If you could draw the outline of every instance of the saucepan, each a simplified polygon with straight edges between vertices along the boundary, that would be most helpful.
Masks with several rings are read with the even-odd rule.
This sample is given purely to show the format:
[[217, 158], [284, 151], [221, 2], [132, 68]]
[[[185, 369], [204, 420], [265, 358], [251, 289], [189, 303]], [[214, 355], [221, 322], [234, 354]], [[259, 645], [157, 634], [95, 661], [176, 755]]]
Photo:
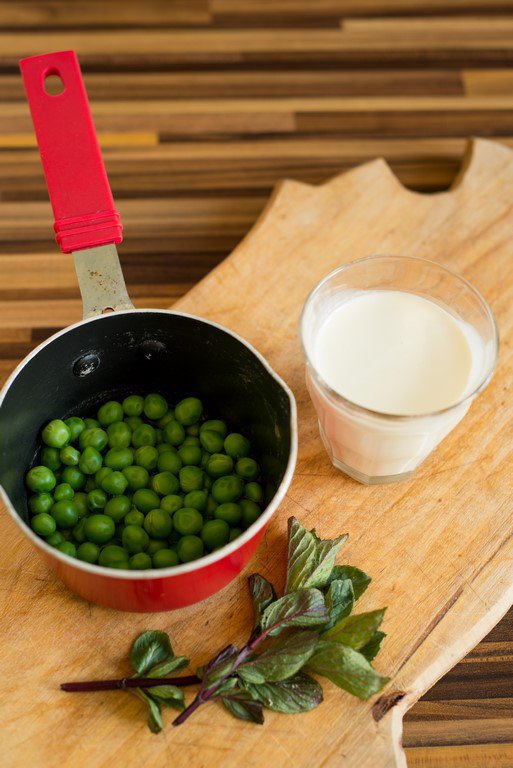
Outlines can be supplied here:
[[[84, 307], [84, 319], [52, 336], [29, 354], [11, 375], [0, 394], [0, 488], [7, 510], [21, 530], [66, 585], [85, 599], [110, 607], [130, 611], [161, 611], [182, 607], [206, 598], [227, 585], [247, 565], [291, 481], [297, 454], [296, 403], [290, 390], [259, 353], [240, 336], [214, 322], [177, 311], [135, 309], [128, 297], [115, 245], [122, 240], [120, 219], [113, 200], [97, 141], [77, 58], [73, 50], [37, 56], [22, 60], [21, 68], [54, 213], [56, 238], [63, 252], [73, 254]], [[130, 393], [142, 393], [160, 392], [173, 402], [190, 393], [202, 399], [206, 407], [249, 436], [266, 480], [265, 507], [260, 517], [235, 541], [198, 560], [173, 567], [147, 571], [115, 570], [75, 560], [51, 547], [29, 528], [24, 473], [35, 460], [40, 430], [49, 419], [90, 412], [95, 405], [110, 398], [120, 399]], [[51, 76], [60, 78], [61, 93], [47, 93], [47, 81]]]

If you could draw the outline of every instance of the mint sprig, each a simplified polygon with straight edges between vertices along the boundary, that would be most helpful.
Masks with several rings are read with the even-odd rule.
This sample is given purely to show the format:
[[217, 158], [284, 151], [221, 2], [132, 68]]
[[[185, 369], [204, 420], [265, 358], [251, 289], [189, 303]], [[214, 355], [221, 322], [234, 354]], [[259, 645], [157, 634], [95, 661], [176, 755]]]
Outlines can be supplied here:
[[[336, 566], [335, 560], [347, 535], [331, 540], [321, 540], [314, 530], [308, 531], [295, 517], [288, 520], [288, 558], [284, 594], [278, 598], [271, 583], [258, 573], [248, 577], [254, 612], [253, 628], [246, 644], [240, 648], [234, 645], [226, 646], [193, 676], [167, 677], [189, 665], [187, 657], [175, 656], [168, 635], [161, 631], [146, 631], [137, 637], [131, 648], [130, 661], [135, 673], [129, 678], [62, 684], [61, 689], [68, 691], [84, 691], [126, 689], [135, 694], [146, 705], [148, 726], [154, 734], [163, 730], [162, 707], [170, 707], [181, 710], [173, 724], [180, 725], [201, 706], [210, 701], [219, 701], [236, 718], [259, 724], [264, 722], [263, 708], [289, 714], [310, 711], [323, 701], [322, 687], [312, 674], [327, 678], [344, 690], [361, 699], [367, 699], [382, 689], [389, 679], [380, 675], [371, 664], [377, 654], [385, 635], [380, 629], [385, 609], [352, 614], [354, 605], [372, 580], [362, 571], [350, 565]], [[199, 684], [198, 693], [186, 708], [182, 687]]]

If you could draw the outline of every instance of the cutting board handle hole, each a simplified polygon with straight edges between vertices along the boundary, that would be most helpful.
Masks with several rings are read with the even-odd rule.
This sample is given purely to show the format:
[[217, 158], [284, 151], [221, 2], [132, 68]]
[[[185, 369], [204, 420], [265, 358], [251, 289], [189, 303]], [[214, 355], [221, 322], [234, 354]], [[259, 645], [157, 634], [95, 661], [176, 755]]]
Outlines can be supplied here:
[[44, 79], [44, 87], [45, 91], [48, 95], [55, 96], [60, 95], [65, 89], [65, 85], [62, 79], [56, 70], [52, 69], [47, 72]]

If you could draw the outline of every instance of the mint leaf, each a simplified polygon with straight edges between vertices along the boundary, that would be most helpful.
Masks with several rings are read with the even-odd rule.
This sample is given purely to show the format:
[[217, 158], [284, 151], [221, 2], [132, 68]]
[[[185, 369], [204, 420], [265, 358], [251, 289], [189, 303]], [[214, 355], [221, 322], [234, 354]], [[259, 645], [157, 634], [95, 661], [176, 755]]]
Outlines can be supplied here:
[[366, 699], [381, 690], [390, 678], [381, 677], [361, 653], [343, 644], [329, 640], [320, 640], [314, 653], [308, 662], [307, 667], [308, 671], [321, 675], [329, 679], [338, 686], [361, 699]]
[[355, 598], [357, 601], [365, 591], [372, 580], [366, 573], [355, 567], [347, 565], [342, 566], [335, 566], [332, 571], [329, 581], [329, 583], [335, 580], [340, 580], [349, 579], [352, 581]]
[[237, 673], [245, 682], [260, 684], [266, 682], [282, 681], [298, 672], [314, 653], [318, 640], [318, 634], [312, 631], [304, 630], [298, 630], [288, 635], [280, 637], [261, 654], [252, 658], [238, 667]]
[[318, 706], [323, 700], [323, 691], [319, 683], [310, 676], [300, 672], [290, 678], [280, 682], [256, 684], [248, 683], [241, 681], [241, 685], [252, 694], [253, 698], [259, 701], [269, 709], [283, 713], [290, 714], [308, 711]]
[[316, 546], [315, 553], [315, 566], [305, 582], [304, 586], [322, 588], [328, 584], [335, 562], [336, 557], [342, 545], [347, 540], [348, 535], [344, 534], [332, 540], [322, 540], [312, 531]]
[[155, 665], [151, 669], [145, 676], [155, 678], [164, 677], [174, 671], [175, 672], [187, 667], [189, 663], [189, 659], [183, 657], [174, 657]]
[[168, 635], [164, 632], [158, 631], [146, 631], [137, 637], [132, 646], [130, 655], [130, 659], [132, 666], [141, 676], [146, 674], [154, 666], [173, 657], [173, 653]]
[[316, 542], [313, 534], [305, 529], [299, 521], [294, 517], [290, 517], [288, 521], [288, 552], [287, 571], [285, 593], [292, 592], [303, 587], [309, 575], [315, 567]]
[[236, 718], [259, 724], [263, 724], [264, 720], [262, 703], [254, 700], [248, 691], [238, 690], [222, 696], [220, 699], [228, 711]]
[[206, 667], [202, 676], [203, 680], [210, 686], [225, 676], [230, 674], [233, 668], [239, 653], [239, 649], [233, 645], [229, 645], [217, 654], [209, 663]]
[[162, 731], [163, 725], [161, 714], [160, 705], [149, 696], [144, 693], [141, 689], [138, 688], [133, 690], [136, 694], [147, 706], [148, 711], [147, 716], [147, 725], [151, 732], [156, 734]]
[[270, 630], [270, 635], [277, 634], [287, 626], [320, 626], [326, 623], [328, 617], [325, 606], [323, 594], [317, 589], [303, 589], [290, 593], [270, 604], [263, 613], [260, 624], [263, 631]]
[[374, 659], [379, 651], [386, 634], [380, 631], [376, 631], [369, 641], [360, 649], [360, 653], [370, 662]]
[[253, 603], [254, 615], [254, 629], [260, 625], [261, 615], [268, 605], [276, 599], [276, 594], [273, 585], [258, 573], [254, 573], [248, 579]]
[[339, 642], [358, 650], [367, 644], [381, 624], [386, 608], [374, 611], [348, 616], [340, 621], [334, 626], [324, 633], [323, 639]]
[[342, 619], [350, 614], [354, 605], [354, 590], [350, 579], [332, 581], [326, 593], [325, 602], [329, 619], [323, 630], [330, 629]]
[[146, 693], [159, 704], [181, 710], [185, 707], [183, 691], [179, 688], [172, 685], [166, 686], [158, 686], [145, 689]]

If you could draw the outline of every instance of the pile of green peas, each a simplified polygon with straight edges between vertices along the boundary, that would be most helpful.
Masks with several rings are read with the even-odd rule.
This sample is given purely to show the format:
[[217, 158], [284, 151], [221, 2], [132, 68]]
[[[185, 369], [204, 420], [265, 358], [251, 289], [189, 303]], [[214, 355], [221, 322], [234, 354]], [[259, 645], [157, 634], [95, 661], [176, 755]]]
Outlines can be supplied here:
[[228, 433], [227, 423], [218, 419], [204, 419], [202, 402], [197, 397], [187, 397], [172, 408], [161, 394], [149, 394], [145, 397], [131, 394], [121, 402], [110, 400], [99, 407], [95, 418], [70, 417], [51, 421], [43, 428], [39, 464], [26, 472], [26, 486], [32, 493], [28, 499], [31, 528], [61, 553], [85, 562], [111, 568], [139, 570], [168, 567], [195, 560], [231, 542], [258, 518], [262, 511], [263, 493], [258, 462], [250, 456], [251, 444], [241, 433]]

